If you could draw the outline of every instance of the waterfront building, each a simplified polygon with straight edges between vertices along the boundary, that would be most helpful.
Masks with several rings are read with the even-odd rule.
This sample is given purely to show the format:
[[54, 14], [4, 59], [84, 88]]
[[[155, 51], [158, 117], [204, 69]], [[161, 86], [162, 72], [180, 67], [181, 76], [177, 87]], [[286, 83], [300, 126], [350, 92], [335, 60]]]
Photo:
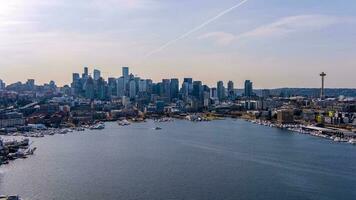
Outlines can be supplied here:
[[277, 113], [277, 121], [282, 124], [285, 124], [294, 123], [294, 114], [292, 110], [284, 109], [282, 110], [278, 110]]
[[12, 127], [17, 126], [21, 126], [25, 124], [25, 118], [24, 118], [22, 113], [16, 112], [8, 112], [10, 113], [6, 113], [0, 114], [0, 128]]
[[244, 86], [244, 96], [247, 97], [252, 97], [253, 95], [253, 84], [250, 80], [246, 80]]

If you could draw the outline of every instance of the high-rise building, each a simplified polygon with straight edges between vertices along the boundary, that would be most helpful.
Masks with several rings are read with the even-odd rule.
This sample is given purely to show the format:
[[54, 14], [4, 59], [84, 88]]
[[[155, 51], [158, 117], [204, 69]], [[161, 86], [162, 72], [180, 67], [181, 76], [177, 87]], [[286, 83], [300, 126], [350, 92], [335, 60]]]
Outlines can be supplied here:
[[108, 80], [108, 94], [110, 97], [113, 96], [117, 96], [117, 80], [115, 78], [109, 77]]
[[246, 80], [244, 86], [244, 96], [247, 97], [252, 97], [253, 95], [253, 84], [250, 80]]
[[129, 87], [130, 76], [129, 73], [129, 68], [127, 67], [122, 67], [122, 76], [124, 80], [124, 87], [125, 95], [128, 95]]
[[81, 76], [77, 73], [73, 73], [72, 76], [72, 81], [71, 86], [72, 90], [71, 90], [73, 95], [81, 95], [82, 89], [82, 85], [80, 77]]
[[118, 97], [122, 97], [125, 96], [125, 84], [124, 77], [121, 77], [117, 79], [117, 95]]
[[4, 90], [6, 85], [5, 84], [0, 78], [0, 90]]
[[162, 84], [161, 97], [165, 98], [168, 102], [169, 101], [171, 100], [170, 87], [170, 79], [163, 79], [162, 82]]
[[93, 74], [94, 81], [98, 81], [100, 79], [101, 75], [101, 74], [100, 70], [94, 69]]
[[234, 83], [231, 81], [228, 82], [228, 87], [227, 92], [228, 90], [228, 96], [230, 100], [234, 99], [235, 95], [234, 88]]
[[96, 97], [101, 100], [105, 100], [107, 96], [106, 85], [106, 83], [103, 78], [100, 77], [97, 81], [97, 86]]
[[172, 80], [171, 78], [170, 87], [170, 94], [172, 99], [178, 99], [179, 95], [179, 80], [175, 78], [173, 78]]
[[213, 87], [212, 89], [211, 87], [210, 97], [214, 99], [217, 99], [218, 98], [217, 89], [218, 88]]
[[85, 97], [88, 99], [94, 99], [95, 97], [94, 82], [94, 80], [89, 76], [87, 80], [84, 85]]
[[200, 81], [194, 81], [193, 84], [193, 90], [192, 94], [198, 101], [202, 102], [203, 100], [203, 91], [202, 82]]
[[33, 79], [28, 79], [26, 83], [27, 86], [29, 90], [31, 90], [35, 89], [35, 80]]
[[138, 90], [141, 94], [143, 92], [147, 92], [147, 81], [143, 79], [142, 79], [140, 80], [139, 81], [139, 88], [138, 86], [139, 90]]
[[129, 77], [129, 67], [122, 67], [122, 76], [125, 77]]
[[132, 78], [129, 82], [129, 97], [131, 98], [135, 98], [137, 93], [136, 90], [136, 81], [133, 79]]
[[85, 79], [86, 79], [90, 76], [89, 75], [88, 67], [84, 67], [84, 73], [82, 74], [82, 78]]
[[72, 82], [79, 81], [80, 79], [80, 75], [77, 73], [73, 73], [72, 76]]
[[184, 78], [184, 83], [187, 83], [188, 89], [188, 94], [191, 95], [193, 90], [193, 79], [191, 78]]
[[146, 79], [146, 89], [149, 94], [152, 94], [153, 90], [153, 81], [150, 79]]
[[219, 101], [221, 101], [225, 100], [225, 89], [223, 81], [218, 81], [217, 84], [217, 94]]

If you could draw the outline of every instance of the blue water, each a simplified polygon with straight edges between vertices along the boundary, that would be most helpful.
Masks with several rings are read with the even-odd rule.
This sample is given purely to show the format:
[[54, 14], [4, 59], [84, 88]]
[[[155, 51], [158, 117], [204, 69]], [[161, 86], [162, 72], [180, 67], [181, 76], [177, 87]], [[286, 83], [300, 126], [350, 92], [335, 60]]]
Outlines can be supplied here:
[[[219, 121], [196, 123], [177, 120], [173, 122], [157, 124], [151, 121], [120, 128], [116, 123], [108, 123], [104, 131], [88, 131], [63, 135], [48, 136], [44, 138], [35, 139], [34, 145], [39, 148], [35, 155], [23, 160], [18, 160], [0, 168], [0, 194], [20, 194], [24, 199], [45, 200], [84, 200], [108, 199], [139, 200], [155, 199], [216, 200], [228, 199], [235, 200], [255, 199], [272, 200], [278, 199], [289, 200], [321, 199], [330, 200], [335, 199], [356, 200], [356, 146], [338, 143], [306, 135], [301, 135], [282, 130], [255, 125], [244, 121], [228, 119]], [[152, 130], [157, 125], [163, 128], [162, 130]]]

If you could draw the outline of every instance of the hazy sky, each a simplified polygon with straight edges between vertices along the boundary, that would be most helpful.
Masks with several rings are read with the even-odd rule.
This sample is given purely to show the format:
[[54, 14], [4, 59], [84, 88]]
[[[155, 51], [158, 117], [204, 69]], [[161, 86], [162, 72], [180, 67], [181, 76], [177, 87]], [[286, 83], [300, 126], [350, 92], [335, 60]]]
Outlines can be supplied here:
[[151, 78], [156, 81], [163, 78], [176, 77], [190, 77], [201, 80], [210, 85], [215, 85], [217, 80], [234, 80], [236, 87], [242, 87], [244, 79], [252, 79], [256, 88], [288, 87], [319, 87], [319, 74], [323, 70], [327, 73], [326, 87], [356, 87], [356, 0], [250, 0], [229, 12], [222, 12], [238, 4], [241, 0], [27, 0], [0, 0], [0, 78], [8, 83], [34, 78], [39, 83], [55, 80], [58, 85], [71, 83], [71, 72], [82, 72], [83, 66], [88, 66], [91, 70], [95, 67], [102, 71], [105, 78], [109, 76], [117, 77], [121, 75], [121, 66], [129, 66], [132, 72], [144, 78]]

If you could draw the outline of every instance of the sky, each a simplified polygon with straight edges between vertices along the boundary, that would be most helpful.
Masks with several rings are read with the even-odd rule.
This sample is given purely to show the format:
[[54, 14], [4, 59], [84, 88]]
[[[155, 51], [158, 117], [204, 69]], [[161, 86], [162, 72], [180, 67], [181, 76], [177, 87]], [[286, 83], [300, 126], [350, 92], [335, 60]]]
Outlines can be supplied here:
[[72, 72], [82, 73], [84, 66], [88, 66], [91, 71], [95, 68], [101, 70], [104, 78], [121, 76], [121, 66], [128, 66], [133, 74], [158, 81], [164, 78], [175, 78], [192, 77], [212, 86], [219, 80], [234, 81], [236, 87], [242, 88], [245, 79], [253, 80], [255, 88], [301, 87], [320, 87], [320, 72], [327, 72], [326, 86], [336, 88], [356, 88], [356, 0], [350, 0], [178, 0], [17, 0], [0, 0], [0, 78], [7, 83], [19, 81], [24, 82], [31, 77], [41, 84], [53, 80], [59, 85], [70, 84]]

